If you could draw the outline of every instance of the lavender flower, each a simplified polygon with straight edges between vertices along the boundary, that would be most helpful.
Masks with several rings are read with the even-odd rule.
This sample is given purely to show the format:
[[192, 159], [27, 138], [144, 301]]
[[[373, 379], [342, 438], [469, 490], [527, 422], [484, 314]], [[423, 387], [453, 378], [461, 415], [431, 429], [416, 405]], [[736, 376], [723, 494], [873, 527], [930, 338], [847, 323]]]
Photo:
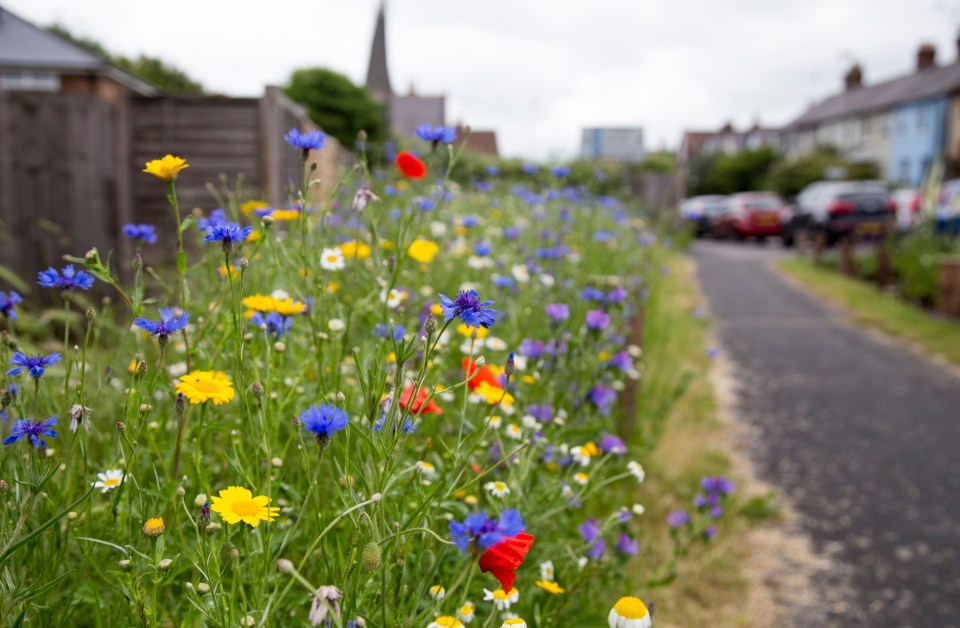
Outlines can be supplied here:
[[610, 321], [609, 316], [601, 310], [591, 310], [586, 313], [585, 321], [587, 328], [592, 330], [599, 331], [606, 329], [609, 325]]
[[557, 323], [565, 321], [569, 318], [569, 308], [566, 304], [558, 303], [552, 303], [545, 306], [546, 315], [552, 320], [550, 321]]
[[632, 556], [638, 553], [638, 541], [631, 538], [627, 533], [620, 533], [616, 546], [616, 550], [628, 556]]

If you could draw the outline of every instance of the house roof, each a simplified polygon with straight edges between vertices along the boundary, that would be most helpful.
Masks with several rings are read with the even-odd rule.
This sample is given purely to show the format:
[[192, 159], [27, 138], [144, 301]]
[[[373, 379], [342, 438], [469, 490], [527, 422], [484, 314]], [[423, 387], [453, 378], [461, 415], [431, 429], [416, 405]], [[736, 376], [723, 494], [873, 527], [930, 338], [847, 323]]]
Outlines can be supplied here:
[[918, 71], [906, 76], [869, 86], [852, 88], [813, 105], [799, 117], [792, 122], [788, 127], [802, 127], [841, 117], [885, 109], [901, 103], [944, 95], [960, 89], [960, 61], [949, 65], [930, 68]]
[[54, 34], [31, 23], [0, 7], [0, 67], [9, 68], [47, 70], [58, 71], [66, 73], [85, 73], [92, 72], [106, 75], [140, 94], [151, 95], [156, 93], [156, 89], [148, 83], [114, 66], [86, 50]]

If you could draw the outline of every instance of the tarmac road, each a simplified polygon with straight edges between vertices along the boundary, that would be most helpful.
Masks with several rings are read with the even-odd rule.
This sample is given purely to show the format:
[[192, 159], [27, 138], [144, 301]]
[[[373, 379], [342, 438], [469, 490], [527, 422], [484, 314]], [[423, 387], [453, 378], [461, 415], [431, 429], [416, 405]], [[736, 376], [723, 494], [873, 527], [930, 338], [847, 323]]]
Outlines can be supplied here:
[[960, 626], [960, 377], [904, 348], [857, 329], [837, 313], [785, 282], [769, 264], [782, 253], [778, 243], [764, 246], [697, 241], [692, 250], [699, 278], [708, 300], [721, 350], [734, 366], [738, 391], [738, 414], [756, 436], [749, 450], [761, 478], [774, 484], [792, 503], [818, 551], [834, 558], [852, 595], [842, 603], [825, 605], [825, 615], [809, 624], [799, 617], [797, 625], [932, 627]]

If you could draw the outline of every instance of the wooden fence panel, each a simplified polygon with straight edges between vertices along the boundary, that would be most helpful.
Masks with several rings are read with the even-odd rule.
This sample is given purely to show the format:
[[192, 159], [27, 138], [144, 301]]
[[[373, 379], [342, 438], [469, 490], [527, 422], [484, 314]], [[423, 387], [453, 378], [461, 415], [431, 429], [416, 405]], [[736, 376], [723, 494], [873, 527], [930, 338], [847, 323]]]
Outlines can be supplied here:
[[106, 251], [114, 247], [120, 227], [118, 168], [114, 158], [120, 114], [113, 105], [88, 94], [76, 93], [52, 93], [0, 92], [0, 263], [14, 270], [33, 285], [38, 271], [50, 266], [62, 267], [62, 255], [68, 253], [81, 256], [93, 245]]

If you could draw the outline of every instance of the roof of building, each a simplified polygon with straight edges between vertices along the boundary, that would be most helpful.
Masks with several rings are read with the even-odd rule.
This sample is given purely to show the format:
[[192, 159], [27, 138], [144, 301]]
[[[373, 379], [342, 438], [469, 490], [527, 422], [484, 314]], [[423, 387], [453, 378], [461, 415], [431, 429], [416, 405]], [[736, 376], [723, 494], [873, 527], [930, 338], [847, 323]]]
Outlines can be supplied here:
[[9, 68], [45, 70], [82, 73], [93, 72], [107, 76], [140, 94], [149, 95], [156, 93], [156, 89], [148, 83], [116, 67], [81, 47], [76, 45], [53, 33], [37, 26], [0, 7], [0, 67]]
[[945, 95], [960, 88], [960, 61], [949, 65], [934, 67], [914, 72], [912, 74], [873, 85], [853, 88], [814, 104], [788, 126], [792, 127], [801, 127], [815, 124], [831, 119], [883, 109], [911, 101]]
[[[467, 140], [467, 144], [466, 149], [471, 152], [495, 156], [499, 156], [496, 134], [496, 132], [491, 130], [471, 130]], [[456, 129], [457, 135], [456, 145], [459, 145], [463, 140], [464, 128], [458, 124]]]
[[412, 89], [408, 95], [391, 95], [389, 102], [389, 121], [392, 132], [402, 136], [411, 136], [421, 124], [440, 125], [445, 124], [445, 96], [423, 96], [415, 94]]

